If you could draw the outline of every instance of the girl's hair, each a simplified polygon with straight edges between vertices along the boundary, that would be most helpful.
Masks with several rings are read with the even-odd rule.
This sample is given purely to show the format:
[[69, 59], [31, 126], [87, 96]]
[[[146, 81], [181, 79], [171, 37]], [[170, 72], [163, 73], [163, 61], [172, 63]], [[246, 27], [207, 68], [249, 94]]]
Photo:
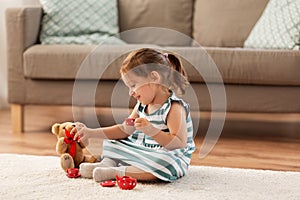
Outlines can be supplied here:
[[189, 84], [187, 79], [187, 75], [183, 66], [182, 65], [181, 61], [177, 56], [172, 53], [164, 53], [154, 49], [148, 48], [141, 48], [143, 49], [136, 50], [130, 53], [123, 62], [120, 71], [121, 75], [131, 71], [138, 76], [148, 77], [153, 70], [159, 73], [162, 78], [162, 84], [172, 90], [178, 95], [184, 94], [186, 88]]

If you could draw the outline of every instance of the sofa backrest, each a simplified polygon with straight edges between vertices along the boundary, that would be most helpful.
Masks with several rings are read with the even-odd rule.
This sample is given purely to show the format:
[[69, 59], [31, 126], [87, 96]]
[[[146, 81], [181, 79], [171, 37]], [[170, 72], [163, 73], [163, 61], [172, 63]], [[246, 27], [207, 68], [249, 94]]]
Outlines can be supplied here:
[[[243, 47], [244, 42], [247, 38], [255, 24], [263, 12], [269, 0], [118, 0], [119, 22], [119, 30], [121, 34], [121, 39], [129, 43], [150, 44], [154, 44], [164, 46], [187, 46], [191, 45], [191, 41], [188, 37], [192, 38], [202, 46], [215, 47]], [[141, 27], [160, 27], [166, 29], [144, 29]], [[128, 29], [130, 31], [127, 35]]]
[[[203, 46], [232, 47], [242, 47], [247, 37], [255, 24], [261, 15], [269, 0], [118, 0], [119, 12], [119, 25], [121, 33], [125, 31], [143, 27], [159, 27], [171, 29], [182, 33], [189, 37], [194, 38], [196, 42]], [[170, 33], [166, 33], [162, 30], [140, 29], [123, 35], [121, 34], [122, 39], [129, 43], [142, 43], [155, 44], [165, 46], [186, 46], [190, 45], [190, 41], [178, 35]]]
[[260, 17], [269, 0], [195, 0], [194, 16], [193, 25], [193, 37], [200, 45], [205, 46], [228, 47], [242, 47], [244, 43], [251, 31], [253, 27], [257, 21]]
[[[119, 12], [119, 25], [122, 39], [129, 43], [138, 43], [155, 44], [165, 46], [188, 46], [191, 44], [192, 30], [192, 21], [194, 0], [118, 0]], [[165, 28], [167, 29], [149, 28], [144, 29], [140, 27], [158, 27]], [[181, 34], [187, 35], [183, 38]], [[125, 31], [130, 30], [130, 33]]]

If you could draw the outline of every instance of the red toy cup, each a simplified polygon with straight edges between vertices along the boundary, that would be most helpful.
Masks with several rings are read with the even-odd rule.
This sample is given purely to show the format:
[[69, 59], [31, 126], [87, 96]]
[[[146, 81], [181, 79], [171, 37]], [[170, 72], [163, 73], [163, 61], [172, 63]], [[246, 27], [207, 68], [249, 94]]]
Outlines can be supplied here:
[[75, 178], [80, 177], [79, 170], [78, 168], [71, 168], [67, 169], [67, 176], [70, 178]]
[[126, 118], [125, 121], [126, 125], [129, 126], [134, 126], [134, 123], [135, 119], [133, 118]]

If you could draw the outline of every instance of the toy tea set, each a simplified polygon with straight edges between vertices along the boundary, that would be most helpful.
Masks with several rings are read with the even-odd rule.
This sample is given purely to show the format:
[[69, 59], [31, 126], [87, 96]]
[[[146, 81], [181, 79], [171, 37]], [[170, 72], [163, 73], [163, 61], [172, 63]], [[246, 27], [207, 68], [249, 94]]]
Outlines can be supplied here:
[[120, 188], [124, 190], [129, 190], [133, 189], [137, 185], [137, 181], [136, 179], [129, 176], [125, 176], [119, 177], [116, 175], [116, 181], [110, 180], [101, 182], [100, 185], [104, 187], [111, 187], [115, 186], [116, 182], [119, 187]]
[[[103, 187], [112, 187], [116, 185], [116, 184], [118, 185], [120, 189], [126, 190], [130, 190], [134, 188], [137, 184], [137, 179], [133, 178], [129, 176], [125, 176], [119, 177], [116, 174], [116, 181], [112, 180], [109, 180], [100, 182], [100, 185]], [[66, 175], [70, 178], [77, 178], [81, 176], [79, 173], [79, 169], [77, 168], [71, 168], [67, 170], [67, 174]]]
[[[100, 182], [100, 185], [103, 187], [112, 187], [116, 185], [117, 184], [121, 190], [130, 190], [136, 187], [137, 183], [137, 179], [133, 178], [129, 176], [124, 176], [120, 177], [116, 175], [116, 181], [112, 180], [109, 180]], [[72, 178], [77, 178], [81, 176], [78, 168], [73, 167], [66, 170], [67, 174], [66, 173], [67, 177]], [[126, 125], [129, 126], [134, 126], [134, 123], [135, 119], [131, 118], [126, 118], [125, 121]]]

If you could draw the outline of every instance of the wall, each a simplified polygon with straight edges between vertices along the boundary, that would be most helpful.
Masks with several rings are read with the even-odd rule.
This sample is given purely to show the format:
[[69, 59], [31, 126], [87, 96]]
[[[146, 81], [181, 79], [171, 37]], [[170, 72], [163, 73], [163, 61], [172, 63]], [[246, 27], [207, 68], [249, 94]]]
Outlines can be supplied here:
[[38, 0], [0, 0], [0, 109], [3, 108], [8, 107], [7, 98], [7, 72], [6, 51], [6, 43], [5, 16], [5, 10], [10, 7], [13, 7], [27, 5], [36, 5], [40, 4]]

